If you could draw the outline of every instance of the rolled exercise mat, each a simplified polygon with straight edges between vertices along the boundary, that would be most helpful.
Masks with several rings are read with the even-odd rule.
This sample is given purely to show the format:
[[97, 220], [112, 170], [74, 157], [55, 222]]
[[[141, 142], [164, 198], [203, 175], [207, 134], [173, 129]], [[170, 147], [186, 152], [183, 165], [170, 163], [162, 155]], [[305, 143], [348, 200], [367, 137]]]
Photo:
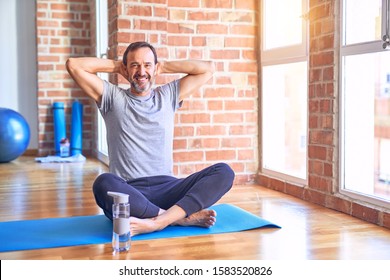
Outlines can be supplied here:
[[82, 129], [83, 123], [82, 119], [83, 113], [83, 106], [80, 102], [76, 101], [72, 103], [72, 113], [71, 134], [71, 138], [70, 142], [71, 150], [71, 156], [81, 154], [82, 150]]
[[53, 105], [53, 111], [54, 131], [54, 139], [55, 151], [55, 155], [60, 156], [60, 141], [65, 138], [66, 138], [66, 126], [64, 108], [64, 103], [62, 102], [54, 102]]

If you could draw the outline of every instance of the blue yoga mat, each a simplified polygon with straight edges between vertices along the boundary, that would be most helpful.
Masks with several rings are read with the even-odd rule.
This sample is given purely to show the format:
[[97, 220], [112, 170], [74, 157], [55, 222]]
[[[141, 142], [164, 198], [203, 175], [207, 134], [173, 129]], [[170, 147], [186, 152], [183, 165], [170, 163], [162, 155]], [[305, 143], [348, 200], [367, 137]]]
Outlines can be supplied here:
[[71, 131], [70, 148], [71, 152], [71, 156], [81, 154], [82, 150], [82, 137], [83, 115], [83, 106], [80, 102], [76, 101], [72, 103], [72, 114]]
[[[0, 252], [49, 248], [82, 245], [111, 243], [112, 237], [112, 222], [103, 215], [96, 215], [94, 216], [84, 216], [60, 218], [52, 218], [36, 220], [13, 221], [7, 222], [0, 222]], [[170, 226], [161, 231], [139, 235], [132, 237], [132, 241], [166, 238], [203, 235], [235, 232], [265, 227], [272, 227], [279, 228], [281, 227], [261, 218], [233, 205], [227, 204], [221, 204], [209, 207], [217, 212], [217, 222], [212, 228]]]

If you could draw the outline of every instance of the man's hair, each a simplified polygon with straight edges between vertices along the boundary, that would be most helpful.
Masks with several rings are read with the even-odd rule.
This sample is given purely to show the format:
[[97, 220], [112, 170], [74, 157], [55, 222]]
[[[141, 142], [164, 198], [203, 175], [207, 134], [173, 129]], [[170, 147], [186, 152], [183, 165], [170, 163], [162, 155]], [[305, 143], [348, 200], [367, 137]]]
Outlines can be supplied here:
[[134, 42], [129, 45], [126, 50], [123, 56], [123, 64], [126, 65], [127, 65], [127, 56], [129, 52], [132, 52], [137, 50], [138, 49], [146, 47], [150, 49], [153, 52], [154, 56], [154, 62], [156, 65], [158, 61], [157, 56], [157, 54], [155, 49], [152, 45], [148, 43], [143, 41], [138, 41], [140, 42]]

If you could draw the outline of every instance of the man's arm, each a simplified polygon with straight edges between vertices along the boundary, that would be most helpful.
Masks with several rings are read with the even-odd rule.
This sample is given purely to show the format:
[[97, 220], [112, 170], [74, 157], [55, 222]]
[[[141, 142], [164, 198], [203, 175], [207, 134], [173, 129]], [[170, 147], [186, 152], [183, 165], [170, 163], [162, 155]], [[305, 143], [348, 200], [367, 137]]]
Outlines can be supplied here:
[[159, 62], [158, 72], [159, 74], [166, 73], [183, 73], [187, 75], [180, 80], [180, 88], [179, 99], [180, 101], [191, 94], [198, 89], [203, 85], [209, 81], [215, 71], [213, 62], [207, 61], [183, 60], [185, 61], [163, 61]]
[[69, 73], [74, 80], [85, 93], [100, 104], [103, 91], [103, 80], [99, 77], [97, 75], [98, 72], [114, 73], [118, 73], [126, 76], [127, 72], [123, 66], [122, 61], [116, 61], [107, 59], [103, 59], [94, 57], [84, 57], [80, 58], [69, 58], [66, 63], [66, 67]]

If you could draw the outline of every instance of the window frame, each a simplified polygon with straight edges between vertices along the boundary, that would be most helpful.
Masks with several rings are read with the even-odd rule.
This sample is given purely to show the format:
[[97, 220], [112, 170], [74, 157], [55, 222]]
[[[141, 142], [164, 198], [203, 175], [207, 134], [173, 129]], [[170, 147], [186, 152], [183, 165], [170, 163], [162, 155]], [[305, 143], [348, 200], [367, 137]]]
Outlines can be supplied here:
[[[366, 54], [372, 54], [385, 51], [383, 48], [383, 40], [376, 40], [368, 42], [356, 43], [347, 45], [345, 42], [344, 30], [345, 32], [345, 21], [344, 0], [339, 2], [340, 16], [340, 24], [338, 32], [340, 37], [339, 44], [339, 50], [338, 77], [340, 82], [338, 86], [339, 94], [339, 139], [338, 143], [339, 147], [339, 176], [338, 180], [339, 184], [338, 191], [340, 194], [352, 199], [363, 201], [378, 206], [388, 208], [390, 207], [390, 201], [373, 195], [361, 193], [353, 190], [349, 186], [348, 190], [345, 185], [345, 144], [344, 146], [345, 138], [345, 97], [344, 88], [345, 84], [343, 75], [344, 65], [344, 58], [348, 56]], [[381, 30], [382, 36], [384, 31], [389, 28], [385, 25], [386, 19], [386, 12], [384, 8], [382, 8], [382, 15]], [[390, 0], [382, 0], [382, 7], [386, 7], [390, 8]]]
[[[261, 62], [260, 65], [260, 85], [262, 85], [261, 81], [263, 80], [263, 67], [277, 65], [287, 64], [299, 62], [307, 62], [307, 81], [309, 82], [309, 28], [308, 14], [309, 4], [309, 0], [302, 0], [302, 43], [300, 44], [272, 49], [264, 50], [264, 40], [261, 40], [260, 45]], [[259, 88], [260, 93], [259, 98], [261, 114], [259, 125], [260, 137], [261, 145], [259, 146], [260, 152], [260, 156], [259, 169], [263, 174], [294, 183], [303, 186], [307, 185], [308, 181], [308, 145], [306, 144], [306, 173], [305, 179], [297, 177], [264, 167], [263, 150], [263, 125], [262, 123], [264, 119], [262, 115], [264, 111], [263, 94], [262, 86]], [[265, 18], [262, 12], [265, 12], [264, 3], [265, 0], [261, 0], [260, 6], [261, 16], [260, 38], [264, 38], [265, 30]], [[308, 124], [306, 130], [306, 143], [308, 142]], [[308, 111], [306, 112], [307, 120], [307, 125], [309, 116]]]
[[[96, 56], [102, 58], [107, 58], [108, 42], [108, 7], [107, 0], [95, 0], [96, 14]], [[97, 151], [97, 155], [98, 159], [107, 165], [109, 164], [108, 149], [107, 141], [106, 136], [106, 128], [105, 123], [98, 109], [96, 119], [98, 128]], [[105, 80], [108, 80], [108, 73], [98, 73], [99, 77]]]

